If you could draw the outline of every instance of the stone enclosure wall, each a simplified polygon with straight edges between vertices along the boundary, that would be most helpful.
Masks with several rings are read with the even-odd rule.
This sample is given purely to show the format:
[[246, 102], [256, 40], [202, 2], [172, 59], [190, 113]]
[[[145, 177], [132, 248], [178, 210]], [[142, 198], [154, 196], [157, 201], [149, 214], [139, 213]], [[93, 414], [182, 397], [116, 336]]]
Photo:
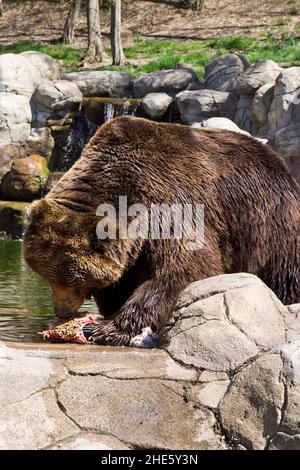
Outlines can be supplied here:
[[[84, 102], [90, 101], [86, 108], [91, 109], [91, 101], [94, 97], [112, 99], [130, 97], [139, 100], [139, 114], [150, 119], [171, 121], [194, 126], [217, 127], [250, 134], [270, 145], [281, 154], [295, 178], [300, 180], [300, 67], [284, 69], [269, 60], [251, 65], [244, 56], [237, 54], [225, 55], [214, 60], [205, 68], [205, 82], [200, 82], [193, 69], [184, 67], [153, 73], [134, 79], [125, 73], [105, 71], [87, 71], [61, 74], [57, 63], [50, 57], [37, 52], [26, 52], [18, 55], [6, 54], [0, 56], [0, 179], [0, 197], [7, 200], [30, 201], [40, 196], [49, 178], [48, 172], [57, 156], [57, 147], [64, 148], [67, 133]], [[15, 161], [26, 156], [23, 162]]]
[[300, 449], [300, 305], [284, 307], [273, 293], [255, 276], [244, 274], [231, 274], [211, 278], [193, 283], [183, 291], [174, 309], [161, 349], [153, 350], [91, 346], [55, 345], [16, 349], [0, 343], [0, 449], [124, 449], [146, 448], [169, 449], [242, 449]]

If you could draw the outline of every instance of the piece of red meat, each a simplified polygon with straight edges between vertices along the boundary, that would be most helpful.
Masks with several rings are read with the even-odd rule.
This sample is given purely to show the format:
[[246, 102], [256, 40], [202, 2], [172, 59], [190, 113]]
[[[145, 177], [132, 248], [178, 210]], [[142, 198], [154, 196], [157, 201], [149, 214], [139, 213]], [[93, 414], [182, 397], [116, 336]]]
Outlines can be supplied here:
[[67, 342], [83, 344], [89, 343], [84, 334], [83, 329], [85, 325], [93, 324], [97, 323], [96, 319], [96, 315], [92, 314], [88, 312], [84, 312], [83, 316], [75, 318], [69, 321], [59, 324], [55, 328], [46, 330], [39, 333], [43, 338], [44, 340], [48, 340], [54, 342]]

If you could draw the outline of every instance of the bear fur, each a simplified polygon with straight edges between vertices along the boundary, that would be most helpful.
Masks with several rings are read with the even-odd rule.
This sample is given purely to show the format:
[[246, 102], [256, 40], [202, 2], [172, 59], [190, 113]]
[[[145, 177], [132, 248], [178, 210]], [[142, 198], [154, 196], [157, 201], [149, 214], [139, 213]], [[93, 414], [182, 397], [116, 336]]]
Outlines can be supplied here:
[[[149, 326], [158, 334], [166, 323], [173, 304], [181, 290], [193, 281], [223, 273], [248, 272], [259, 276], [285, 304], [300, 302], [300, 195], [299, 186], [288, 173], [282, 160], [268, 147], [250, 137], [225, 130], [197, 129], [186, 126], [158, 123], [134, 117], [119, 117], [101, 127], [86, 146], [81, 157], [45, 198], [33, 204], [28, 227], [24, 239], [24, 256], [29, 265], [52, 286], [54, 310], [59, 317], [68, 318], [75, 314], [85, 298], [94, 297], [104, 317], [92, 338], [100, 344], [129, 345], [130, 339]], [[205, 230], [203, 247], [195, 251], [188, 250], [185, 239], [126, 239], [99, 240], [95, 231], [99, 218], [96, 214], [97, 205], [108, 202], [117, 208], [119, 195], [127, 195], [129, 205], [142, 202], [150, 211], [151, 203], [204, 203]]]

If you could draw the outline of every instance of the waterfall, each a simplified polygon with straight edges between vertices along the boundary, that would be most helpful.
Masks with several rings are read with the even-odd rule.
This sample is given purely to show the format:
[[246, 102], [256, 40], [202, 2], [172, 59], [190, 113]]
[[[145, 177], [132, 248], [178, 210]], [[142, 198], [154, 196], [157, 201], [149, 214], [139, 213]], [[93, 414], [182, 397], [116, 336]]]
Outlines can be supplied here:
[[71, 168], [71, 167], [80, 156], [82, 151], [84, 147], [96, 131], [97, 127], [94, 123], [88, 120], [84, 112], [81, 110], [78, 116], [74, 118], [72, 126], [66, 140], [65, 146], [63, 147], [64, 153], [64, 157], [62, 165], [61, 171], [64, 172]]
[[115, 108], [113, 103], [105, 103], [104, 106], [104, 113], [103, 111], [104, 117], [104, 122], [107, 122], [115, 117]]
[[75, 162], [79, 158], [84, 147], [96, 131], [98, 127], [109, 121], [115, 117], [124, 115], [129, 116], [136, 116], [139, 110], [140, 100], [131, 99], [103, 98], [84, 98], [79, 114], [74, 118], [69, 131], [64, 131], [66, 134], [61, 143], [61, 137], [54, 135], [56, 147], [56, 154], [52, 159], [51, 172], [67, 172]]

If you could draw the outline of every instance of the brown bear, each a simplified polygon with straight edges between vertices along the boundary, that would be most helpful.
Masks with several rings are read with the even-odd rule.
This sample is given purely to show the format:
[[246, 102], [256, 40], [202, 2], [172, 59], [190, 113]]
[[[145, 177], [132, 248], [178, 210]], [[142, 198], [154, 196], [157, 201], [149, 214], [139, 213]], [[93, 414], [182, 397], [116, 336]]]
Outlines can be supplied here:
[[[300, 188], [288, 173], [282, 160], [267, 146], [250, 137], [229, 131], [193, 128], [185, 126], [151, 122], [141, 118], [119, 117], [101, 127], [86, 146], [80, 158], [45, 198], [33, 204], [28, 226], [24, 239], [24, 256], [29, 265], [51, 285], [55, 314], [63, 319], [74, 316], [86, 298], [93, 295], [104, 317], [92, 338], [98, 344], [126, 345], [145, 327], [150, 327], [159, 334], [166, 323], [173, 304], [181, 290], [193, 281], [223, 273], [246, 272], [258, 275], [286, 305], [300, 301]], [[97, 207], [103, 203], [113, 205], [118, 213], [119, 196], [127, 196], [128, 206], [139, 203], [150, 211], [154, 204], [204, 204], [204, 232], [203, 247], [190, 250], [186, 236], [181, 238], [172, 235], [168, 238], [118, 236], [120, 226], [115, 221], [116, 237], [103, 239], [97, 235], [97, 224], [108, 214], [96, 215]]]

